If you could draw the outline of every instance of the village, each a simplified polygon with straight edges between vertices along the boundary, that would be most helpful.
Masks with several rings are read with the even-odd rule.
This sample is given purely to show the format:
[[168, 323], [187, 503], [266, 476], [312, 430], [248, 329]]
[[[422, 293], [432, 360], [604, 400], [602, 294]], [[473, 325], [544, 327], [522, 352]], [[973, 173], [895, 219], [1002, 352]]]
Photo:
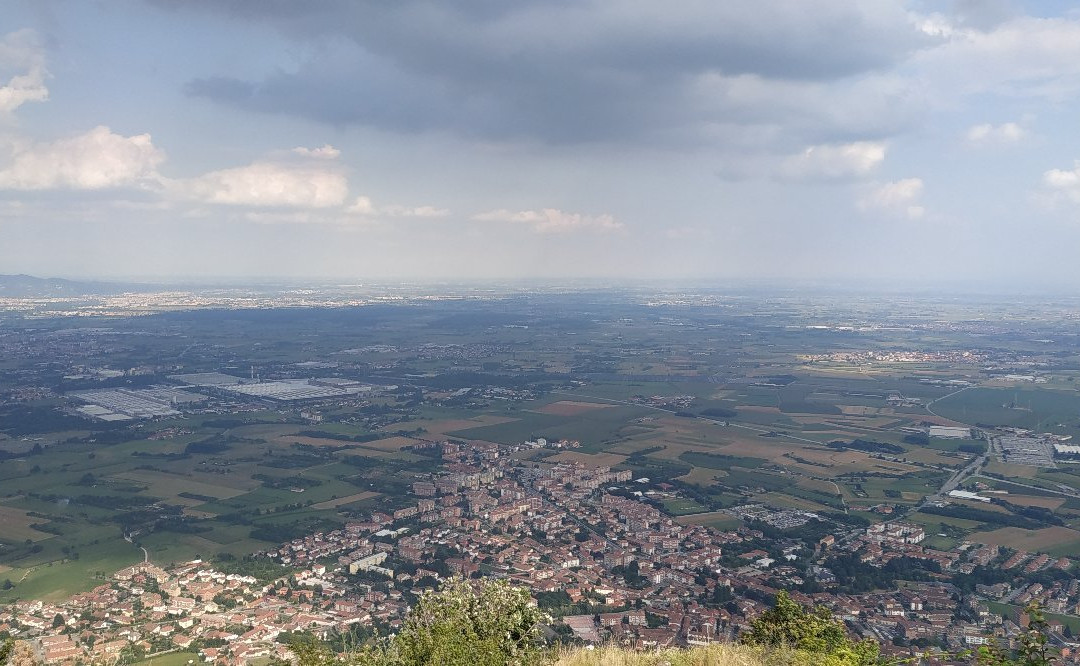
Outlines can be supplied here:
[[[566, 642], [615, 642], [636, 649], [734, 640], [781, 588], [805, 605], [824, 604], [856, 634], [881, 641], [884, 652], [907, 655], [928, 647], [962, 649], [1019, 633], [1026, 616], [991, 611], [989, 603], [1007, 603], [1018, 609], [1033, 600], [1052, 612], [1075, 613], [1080, 602], [1080, 583], [1064, 573], [1073, 568], [1073, 560], [967, 543], [950, 552], [924, 547], [925, 529], [898, 519], [861, 529], [839, 526], [812, 545], [795, 537], [769, 537], [760, 529], [780, 529], [764, 521], [760, 506], [742, 512], [750, 521], [730, 531], [680, 523], [653, 505], [627, 472], [565, 463], [544, 466], [521, 463], [509, 455], [522, 447], [471, 447], [445, 442], [440, 472], [412, 483], [415, 505], [347, 523], [342, 529], [313, 534], [256, 554], [251, 561], [275, 563], [275, 577], [246, 575], [237, 564], [195, 560], [164, 568], [148, 561], [119, 571], [90, 591], [57, 604], [23, 600], [0, 610], [0, 630], [31, 644], [45, 663], [106, 663], [176, 651], [195, 651], [205, 664], [247, 664], [271, 657], [289, 660], [289, 637], [310, 633], [322, 639], [353, 632], [365, 637], [396, 628], [417, 596], [449, 576], [502, 578], [529, 589], [552, 618], [552, 638]], [[897, 562], [920, 562], [932, 575], [901, 583], [892, 591], [844, 592], [828, 557], [848, 558], [883, 572]], [[955, 575], [968, 575], [989, 565], [1045, 580], [1013, 589], [1008, 583], [980, 584], [968, 592], [950, 582]], [[1069, 630], [1060, 622], [1053, 621], [1050, 635], [1068, 657], [1076, 653]]]

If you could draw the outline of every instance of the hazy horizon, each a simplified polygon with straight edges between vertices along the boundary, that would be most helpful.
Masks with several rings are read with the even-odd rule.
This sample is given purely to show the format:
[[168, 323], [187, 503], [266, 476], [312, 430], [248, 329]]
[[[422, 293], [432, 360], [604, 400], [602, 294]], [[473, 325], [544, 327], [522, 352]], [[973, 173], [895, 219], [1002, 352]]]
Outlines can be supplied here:
[[0, 278], [24, 276], [44, 280], [57, 279], [80, 283], [98, 283], [123, 287], [181, 290], [223, 289], [227, 290], [266, 289], [369, 288], [439, 290], [442, 296], [454, 297], [487, 291], [503, 296], [518, 292], [632, 292], [657, 294], [669, 291], [737, 296], [741, 295], [766, 297], [787, 294], [803, 294], [825, 296], [850, 294], [862, 297], [908, 297], [918, 299], [1000, 298], [1018, 296], [1073, 299], [1080, 298], [1080, 286], [1051, 283], [1012, 283], [968, 280], [909, 282], [902, 283], [886, 280], [847, 281], [841, 280], [801, 280], [774, 278], [670, 278], [511, 276], [492, 279], [439, 276], [411, 278], [387, 276], [234, 276], [191, 275], [187, 276], [152, 276], [6, 275], [0, 274]]

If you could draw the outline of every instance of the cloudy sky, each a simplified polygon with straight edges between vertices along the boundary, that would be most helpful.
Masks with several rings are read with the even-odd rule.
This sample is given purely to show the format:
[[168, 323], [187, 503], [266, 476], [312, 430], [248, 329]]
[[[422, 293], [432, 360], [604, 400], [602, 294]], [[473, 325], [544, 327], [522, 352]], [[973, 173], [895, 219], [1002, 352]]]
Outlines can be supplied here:
[[545, 277], [766, 279], [927, 284], [1080, 285], [1080, 13], [1072, 2], [1021, 0], [757, 0], [753, 2], [602, 0], [6, 0], [0, 23], [0, 272], [73, 277], [255, 277], [391, 279]]

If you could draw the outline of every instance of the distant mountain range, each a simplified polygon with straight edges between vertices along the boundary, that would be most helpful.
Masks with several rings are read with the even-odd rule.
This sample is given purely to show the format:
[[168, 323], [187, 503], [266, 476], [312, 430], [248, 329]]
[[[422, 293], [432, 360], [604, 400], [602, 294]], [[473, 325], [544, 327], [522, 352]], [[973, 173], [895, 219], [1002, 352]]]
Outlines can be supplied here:
[[57, 278], [43, 278], [26, 275], [0, 275], [0, 298], [45, 298], [68, 297], [91, 295], [105, 295], [144, 290], [145, 285], [92, 281], [80, 281]]

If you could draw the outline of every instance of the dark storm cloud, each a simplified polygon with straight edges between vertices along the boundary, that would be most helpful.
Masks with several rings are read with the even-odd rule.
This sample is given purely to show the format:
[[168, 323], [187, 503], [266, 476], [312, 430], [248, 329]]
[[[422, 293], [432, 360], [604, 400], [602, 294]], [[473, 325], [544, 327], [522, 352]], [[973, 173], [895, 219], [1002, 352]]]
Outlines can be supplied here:
[[[493, 0], [350, 2], [156, 0], [157, 5], [220, 12], [240, 21], [268, 23], [290, 38], [317, 46], [317, 52], [296, 71], [275, 73], [260, 81], [236, 80], [224, 72], [189, 83], [189, 93], [255, 111], [284, 113], [335, 124], [358, 124], [404, 132], [443, 130], [486, 138], [529, 138], [552, 142], [600, 141], [693, 131], [709, 124], [739, 121], [744, 103], [723, 83], [742, 76], [783, 85], [810, 86], [866, 76], [887, 69], [929, 39], [915, 28], [899, 3], [883, 1], [863, 3], [787, 0], [759, 3], [729, 2], [497, 2]], [[785, 100], [766, 97], [759, 102], [785, 107]], [[752, 108], [747, 115], [774, 113], [774, 109]]]
[[608, 140], [639, 133], [690, 113], [686, 106], [670, 108], [671, 101], [683, 94], [679, 88], [659, 77], [649, 84], [655, 95], [642, 99], [638, 92], [645, 83], [642, 76], [626, 77], [602, 70], [565, 77], [555, 70], [535, 70], [527, 76], [508, 76], [497, 86], [461, 86], [440, 76], [405, 71], [394, 62], [346, 47], [307, 63], [298, 72], [278, 73], [256, 83], [225, 77], [194, 80], [186, 86], [187, 93], [254, 111], [285, 113], [336, 125], [363, 124], [405, 133], [446, 130], [477, 138], [511, 139], [537, 136], [555, 143]]

